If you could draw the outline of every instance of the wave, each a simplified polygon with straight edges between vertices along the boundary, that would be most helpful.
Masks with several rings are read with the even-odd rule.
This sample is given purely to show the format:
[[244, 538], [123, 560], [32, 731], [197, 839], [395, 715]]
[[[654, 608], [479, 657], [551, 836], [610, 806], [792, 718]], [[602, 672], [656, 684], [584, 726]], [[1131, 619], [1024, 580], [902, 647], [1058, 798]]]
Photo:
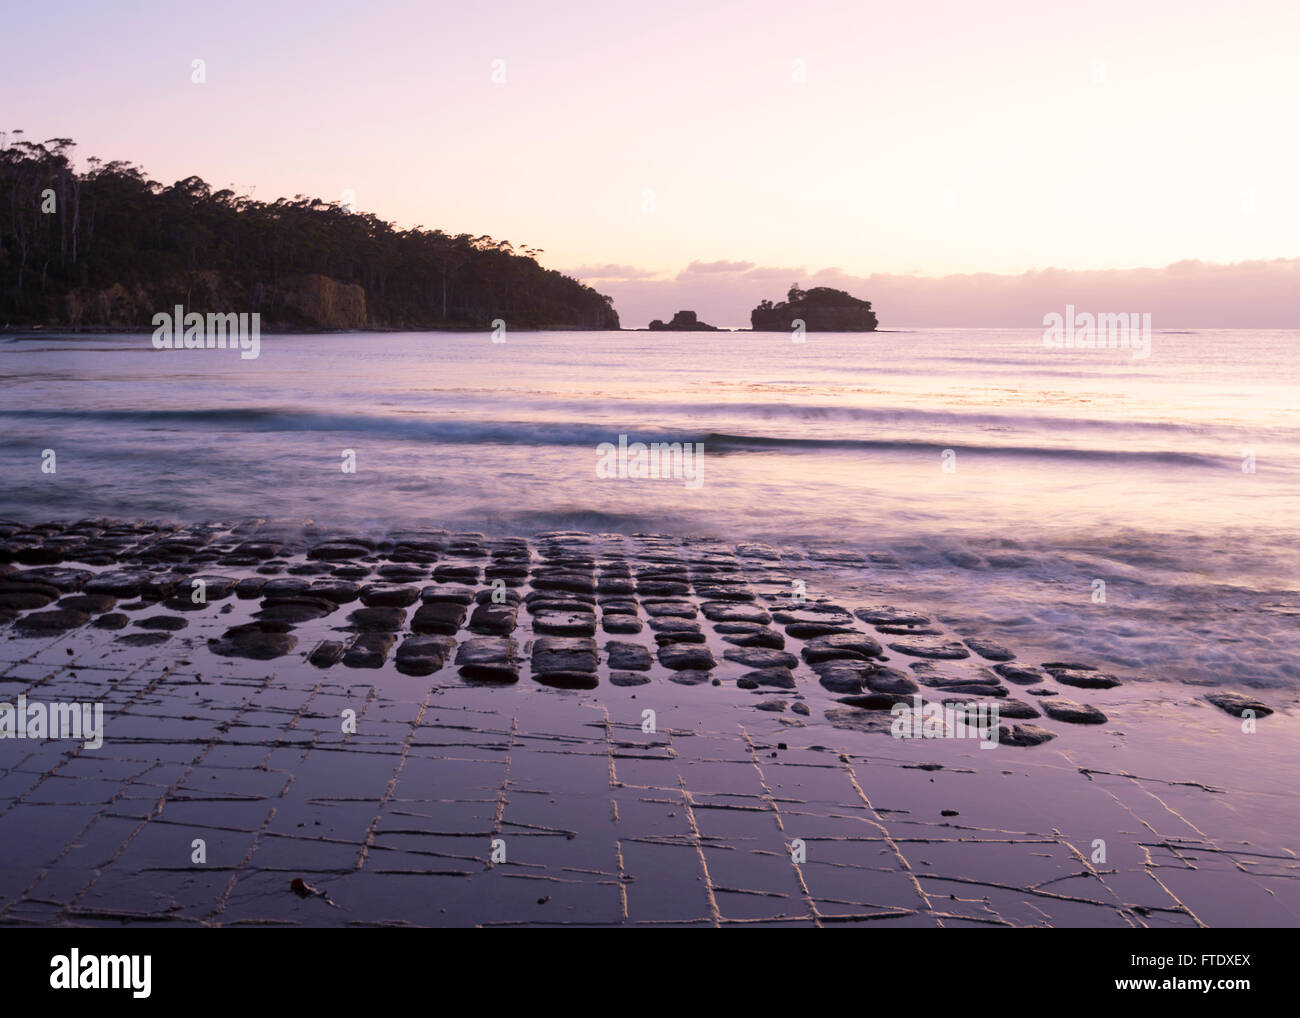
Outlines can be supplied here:
[[707, 452], [794, 452], [875, 451], [879, 452], [940, 451], [949, 447], [967, 454], [1206, 467], [1221, 467], [1234, 458], [1161, 449], [1120, 449], [963, 441], [958, 433], [941, 441], [928, 438], [801, 437], [710, 431], [695, 431], [577, 422], [499, 421], [432, 419], [427, 417], [324, 414], [281, 409], [232, 407], [203, 409], [130, 410], [0, 410], [0, 418], [46, 418], [170, 430], [200, 429], [213, 426], [231, 431], [363, 433], [416, 441], [452, 444], [496, 444], [546, 446], [595, 446], [608, 442], [617, 444], [624, 435], [628, 443], [701, 443]]

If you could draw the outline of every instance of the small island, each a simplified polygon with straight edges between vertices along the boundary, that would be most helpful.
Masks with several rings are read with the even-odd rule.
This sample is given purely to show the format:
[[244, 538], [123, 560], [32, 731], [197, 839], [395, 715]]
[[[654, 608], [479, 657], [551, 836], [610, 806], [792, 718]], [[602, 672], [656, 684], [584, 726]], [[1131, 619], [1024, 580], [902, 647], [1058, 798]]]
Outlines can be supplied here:
[[651, 321], [648, 327], [650, 331], [722, 331], [717, 327], [699, 321], [696, 312], [689, 310], [677, 311], [670, 322], [666, 323], [658, 319]]
[[802, 321], [805, 331], [827, 332], [875, 331], [878, 323], [869, 301], [858, 299], [843, 291], [827, 287], [815, 287], [806, 291], [793, 284], [788, 293], [786, 301], [775, 304], [765, 299], [751, 313], [751, 326], [753, 331], [791, 331], [796, 321]]

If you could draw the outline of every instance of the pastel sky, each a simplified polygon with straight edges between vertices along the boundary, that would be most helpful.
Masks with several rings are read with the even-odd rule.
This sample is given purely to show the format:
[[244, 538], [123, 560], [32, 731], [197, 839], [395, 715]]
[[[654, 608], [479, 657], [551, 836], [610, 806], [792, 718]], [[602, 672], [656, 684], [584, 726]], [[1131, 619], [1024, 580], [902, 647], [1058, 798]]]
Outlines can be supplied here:
[[[693, 262], [739, 261], [862, 277], [1128, 268], [1197, 259], [1221, 263], [1300, 256], [1300, 196], [1297, 192], [1300, 5], [1293, 0], [1098, 0], [1080, 5], [1021, 0], [935, 0], [904, 3], [660, 0], [654, 3], [580, 2], [189, 2], [14, 4], [5, 14], [0, 129], [76, 139], [81, 155], [132, 160], [163, 183], [193, 174], [267, 199], [300, 193], [335, 199], [354, 190], [358, 206], [400, 223], [492, 236], [545, 249], [544, 264], [571, 272], [614, 264], [670, 280]], [[190, 82], [194, 59], [206, 61], [206, 84]], [[505, 82], [492, 81], [497, 60], [504, 61]]]

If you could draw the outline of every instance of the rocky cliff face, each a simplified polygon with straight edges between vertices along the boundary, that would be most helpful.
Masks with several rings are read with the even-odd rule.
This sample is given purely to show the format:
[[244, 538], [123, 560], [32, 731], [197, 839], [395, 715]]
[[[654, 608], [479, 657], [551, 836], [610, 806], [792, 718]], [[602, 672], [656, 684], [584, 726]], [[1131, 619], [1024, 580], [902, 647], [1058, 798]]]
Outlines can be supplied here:
[[151, 329], [154, 314], [168, 312], [176, 305], [201, 313], [259, 312], [263, 329], [298, 328], [330, 330], [366, 328], [369, 324], [364, 288], [319, 275], [292, 276], [274, 285], [259, 284], [248, 289], [232, 282], [216, 271], [198, 271], [153, 284], [125, 286], [119, 283], [105, 289], [81, 288], [67, 292], [63, 300], [66, 322], [51, 322], [57, 327], [65, 324], [74, 329]]
[[790, 300], [773, 305], [766, 300], [751, 312], [751, 326], [754, 331], [792, 331], [796, 320], [803, 321], [805, 331], [875, 331], [878, 321], [869, 301], [857, 299], [845, 292], [821, 286], [804, 292], [791, 288]]
[[300, 316], [309, 326], [329, 329], [362, 329], [368, 325], [365, 290], [359, 285], [341, 283], [326, 276], [308, 274], [285, 288], [280, 295], [282, 306], [287, 315]]

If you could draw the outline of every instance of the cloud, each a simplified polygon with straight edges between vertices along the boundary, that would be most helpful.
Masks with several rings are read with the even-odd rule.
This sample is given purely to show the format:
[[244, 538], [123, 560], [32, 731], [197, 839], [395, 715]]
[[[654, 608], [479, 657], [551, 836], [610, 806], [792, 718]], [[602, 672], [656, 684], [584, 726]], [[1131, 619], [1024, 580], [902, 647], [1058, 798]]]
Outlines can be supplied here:
[[1154, 328], [1300, 328], [1300, 258], [1221, 264], [1188, 259], [1160, 268], [1091, 270], [1039, 269], [1013, 275], [978, 273], [932, 277], [884, 272], [861, 277], [832, 266], [809, 273], [805, 268], [767, 267], [741, 261], [692, 262], [675, 276], [624, 267], [599, 289], [612, 296], [625, 327], [642, 327], [652, 318], [668, 318], [675, 310], [694, 309], [702, 320], [723, 327], [748, 327], [750, 310], [763, 299], [782, 300], [791, 282], [834, 287], [872, 301], [883, 328], [930, 327], [1041, 327], [1044, 315], [1072, 304], [1082, 312], [1151, 312]]
[[755, 262], [740, 262], [723, 260], [712, 262], [701, 262], [697, 260], [692, 262], [678, 274], [678, 279], [691, 274], [739, 273], [747, 271], [755, 267]]
[[582, 266], [574, 269], [562, 270], [564, 274], [584, 281], [627, 280], [649, 279], [660, 275], [659, 271], [642, 269], [626, 265], [607, 264], [602, 266]]

